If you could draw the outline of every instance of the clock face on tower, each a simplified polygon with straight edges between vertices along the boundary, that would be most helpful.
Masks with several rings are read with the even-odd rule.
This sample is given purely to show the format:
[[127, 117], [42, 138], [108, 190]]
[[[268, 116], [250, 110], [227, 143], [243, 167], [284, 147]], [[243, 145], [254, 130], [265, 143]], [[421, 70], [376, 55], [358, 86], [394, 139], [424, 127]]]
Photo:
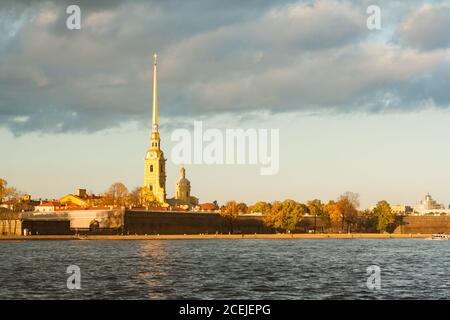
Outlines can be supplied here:
[[153, 151], [148, 151], [147, 154], [147, 158], [149, 159], [153, 159], [157, 157], [157, 153]]

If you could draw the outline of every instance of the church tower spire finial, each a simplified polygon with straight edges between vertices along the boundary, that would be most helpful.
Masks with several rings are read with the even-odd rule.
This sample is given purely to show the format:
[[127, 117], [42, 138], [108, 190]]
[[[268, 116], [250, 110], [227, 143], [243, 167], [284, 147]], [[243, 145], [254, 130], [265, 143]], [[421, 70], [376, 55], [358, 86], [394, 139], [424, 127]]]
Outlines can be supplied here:
[[157, 84], [157, 60], [158, 56], [155, 52], [153, 56], [154, 64], [154, 68], [153, 89], [153, 107], [152, 128], [152, 132], [158, 132], [158, 105]]

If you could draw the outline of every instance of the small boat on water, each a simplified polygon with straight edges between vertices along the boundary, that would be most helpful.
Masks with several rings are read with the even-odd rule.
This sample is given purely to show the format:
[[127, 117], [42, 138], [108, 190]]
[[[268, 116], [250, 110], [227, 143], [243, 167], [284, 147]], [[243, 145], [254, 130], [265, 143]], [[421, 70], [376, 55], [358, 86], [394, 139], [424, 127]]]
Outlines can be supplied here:
[[427, 240], [448, 240], [449, 238], [449, 236], [447, 234], [443, 233], [439, 233], [435, 234], [432, 234], [431, 238], [427, 238]]

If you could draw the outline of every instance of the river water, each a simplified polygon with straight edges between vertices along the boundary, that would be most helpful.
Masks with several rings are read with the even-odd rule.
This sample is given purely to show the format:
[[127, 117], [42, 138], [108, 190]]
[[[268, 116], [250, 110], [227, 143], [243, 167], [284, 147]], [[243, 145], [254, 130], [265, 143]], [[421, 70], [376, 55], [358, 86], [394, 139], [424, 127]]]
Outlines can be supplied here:
[[[0, 241], [0, 299], [406, 299], [450, 299], [450, 241], [426, 241], [422, 239], [326, 239], [270, 240], [165, 240], [135, 241]], [[81, 289], [71, 291], [67, 287], [67, 268], [71, 265], [79, 266], [81, 275]], [[381, 286], [367, 286], [368, 266], [380, 267], [380, 282], [369, 281]]]

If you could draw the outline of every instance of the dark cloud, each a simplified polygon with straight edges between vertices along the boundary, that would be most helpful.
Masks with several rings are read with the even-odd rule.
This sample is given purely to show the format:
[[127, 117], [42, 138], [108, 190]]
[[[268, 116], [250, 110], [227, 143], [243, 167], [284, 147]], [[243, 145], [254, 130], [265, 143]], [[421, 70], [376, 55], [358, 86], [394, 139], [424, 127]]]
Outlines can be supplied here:
[[155, 50], [160, 54], [159, 71], [161, 116], [170, 118], [228, 113], [240, 114], [262, 110], [272, 112], [318, 110], [341, 112], [360, 110], [371, 112], [389, 109], [411, 109], [426, 102], [446, 108], [450, 102], [446, 89], [449, 79], [448, 52], [419, 52], [406, 48], [370, 43], [365, 22], [365, 9], [352, 2], [325, 0], [312, 3], [259, 1], [197, 1], [81, 1], [82, 15], [82, 30], [70, 31], [65, 28], [65, 2], [33, 1], [2, 5], [0, 15], [9, 16], [0, 25], [3, 36], [0, 41], [0, 123], [16, 134], [31, 131], [63, 132], [70, 131], [96, 131], [133, 120], [147, 123], [151, 106], [152, 67], [151, 56]]

